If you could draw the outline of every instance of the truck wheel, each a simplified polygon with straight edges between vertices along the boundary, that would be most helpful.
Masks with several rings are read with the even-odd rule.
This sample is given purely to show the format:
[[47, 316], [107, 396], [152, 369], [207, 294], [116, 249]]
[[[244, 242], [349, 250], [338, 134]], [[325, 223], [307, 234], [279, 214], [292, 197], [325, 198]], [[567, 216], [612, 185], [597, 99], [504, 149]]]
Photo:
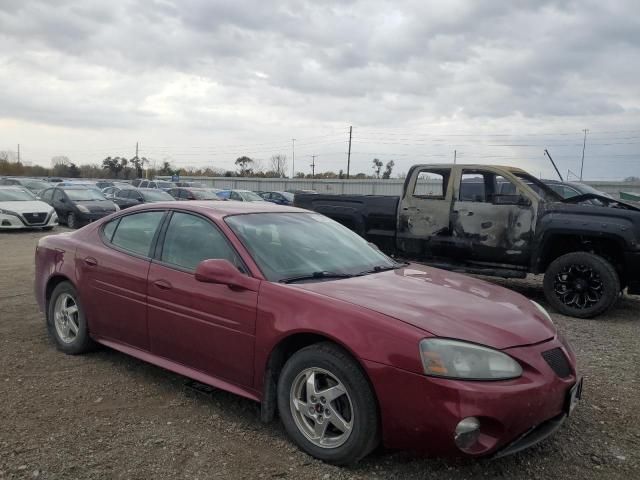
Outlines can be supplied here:
[[620, 279], [614, 267], [604, 258], [588, 252], [573, 252], [559, 257], [550, 264], [544, 276], [544, 293], [549, 303], [562, 314], [579, 318], [590, 318], [601, 314], [610, 308], [618, 298], [620, 290]]
[[345, 351], [328, 342], [311, 345], [298, 351], [286, 362], [279, 377], [277, 394], [279, 415], [288, 434], [297, 445], [311, 455], [326, 462], [341, 465], [355, 463], [373, 450], [379, 442], [379, 429], [376, 400], [369, 383], [356, 362]]

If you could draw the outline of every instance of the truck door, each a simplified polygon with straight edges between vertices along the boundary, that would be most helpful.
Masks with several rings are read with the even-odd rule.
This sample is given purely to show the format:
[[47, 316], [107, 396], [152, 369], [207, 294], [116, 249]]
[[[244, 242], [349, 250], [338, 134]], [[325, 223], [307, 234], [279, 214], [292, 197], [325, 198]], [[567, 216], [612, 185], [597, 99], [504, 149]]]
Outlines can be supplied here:
[[505, 264], [525, 265], [529, 258], [533, 234], [534, 212], [532, 201], [518, 185], [501, 174], [501, 171], [488, 168], [462, 169], [455, 180], [456, 192], [451, 213], [452, 240], [457, 251], [457, 256], [474, 260]]
[[397, 223], [397, 248], [402, 252], [415, 258], [438, 256], [451, 240], [450, 221], [451, 199], [451, 169], [431, 166], [419, 166], [411, 171], [402, 197], [398, 207]]

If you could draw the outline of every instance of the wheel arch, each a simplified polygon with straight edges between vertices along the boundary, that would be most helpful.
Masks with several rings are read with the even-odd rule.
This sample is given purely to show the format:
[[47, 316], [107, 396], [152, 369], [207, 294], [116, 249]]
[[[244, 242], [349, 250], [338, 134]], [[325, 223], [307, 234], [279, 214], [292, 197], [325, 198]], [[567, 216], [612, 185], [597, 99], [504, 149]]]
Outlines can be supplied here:
[[260, 415], [263, 422], [268, 423], [274, 419], [277, 407], [277, 384], [280, 373], [287, 360], [298, 351], [314, 344], [326, 342], [334, 344], [350, 355], [359, 367], [369, 385], [374, 396], [379, 416], [380, 408], [376, 392], [366, 369], [356, 354], [342, 342], [326, 334], [312, 331], [298, 331], [281, 338], [273, 347], [270, 352], [264, 369], [263, 390]]
[[534, 267], [534, 273], [544, 273], [551, 263], [562, 255], [573, 252], [581, 252], [593, 253], [602, 257], [614, 266], [621, 278], [625, 276], [624, 267], [624, 254], [626, 243], [622, 237], [611, 234], [596, 234], [588, 232], [584, 233], [565, 231], [551, 231], [546, 234], [540, 243]]
[[47, 281], [45, 289], [45, 314], [48, 315], [49, 301], [50, 303], [51, 296], [54, 290], [60, 283], [67, 282], [75, 287], [74, 283], [65, 275], [61, 274], [53, 274]]

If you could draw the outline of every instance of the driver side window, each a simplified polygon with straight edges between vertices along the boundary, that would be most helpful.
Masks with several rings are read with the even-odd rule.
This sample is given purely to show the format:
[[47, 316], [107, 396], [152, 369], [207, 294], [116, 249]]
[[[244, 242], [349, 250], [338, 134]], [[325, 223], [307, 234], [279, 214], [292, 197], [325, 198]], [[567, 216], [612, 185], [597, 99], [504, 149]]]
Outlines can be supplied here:
[[179, 212], [174, 212], [166, 232], [160, 261], [190, 270], [194, 270], [201, 261], [209, 259], [226, 259], [236, 266], [241, 266], [242, 262], [237, 254], [220, 231], [208, 221], [198, 216]]

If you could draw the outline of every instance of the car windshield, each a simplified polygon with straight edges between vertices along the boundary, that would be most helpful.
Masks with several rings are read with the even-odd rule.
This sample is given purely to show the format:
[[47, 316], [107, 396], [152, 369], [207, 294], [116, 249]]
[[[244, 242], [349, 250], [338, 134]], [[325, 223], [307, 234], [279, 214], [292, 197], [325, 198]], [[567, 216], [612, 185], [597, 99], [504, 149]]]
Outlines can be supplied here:
[[555, 202], [562, 201], [563, 197], [556, 192], [550, 187], [541, 181], [529, 174], [522, 172], [513, 172], [514, 175], [519, 178], [539, 195], [543, 200], [551, 202]]
[[287, 201], [292, 202], [293, 202], [294, 198], [294, 194], [287, 192], [277, 192], [280, 193]]
[[201, 200], [219, 200], [219, 198], [214, 192], [205, 190], [191, 190], [196, 199]]
[[96, 201], [107, 200], [104, 196], [99, 190], [92, 188], [81, 189], [79, 188], [72, 189], [66, 189], [64, 190], [70, 200], [77, 201]]
[[176, 200], [172, 196], [165, 192], [160, 190], [155, 191], [150, 189], [149, 191], [145, 191], [141, 192], [146, 202], [163, 201], [169, 201]]
[[238, 194], [246, 201], [264, 201], [264, 199], [255, 193], [250, 191], [238, 191]]
[[33, 182], [29, 182], [25, 183], [25, 187], [33, 191], [40, 191], [50, 186], [50, 184], [40, 181], [31, 181]]
[[170, 182], [162, 181], [157, 181], [156, 184], [158, 188], [167, 188], [165, 189], [174, 188], [175, 186], [175, 184]]
[[32, 201], [35, 199], [33, 195], [23, 190], [15, 189], [0, 189], [0, 202], [11, 201]]
[[241, 240], [256, 262], [267, 279], [271, 281], [280, 281], [297, 277], [314, 277], [323, 278], [317, 274], [327, 273], [349, 276], [380, 269], [389, 269], [398, 266], [395, 262], [358, 235], [340, 224], [322, 215], [313, 213], [257, 213], [243, 215], [227, 216], [225, 221]]

